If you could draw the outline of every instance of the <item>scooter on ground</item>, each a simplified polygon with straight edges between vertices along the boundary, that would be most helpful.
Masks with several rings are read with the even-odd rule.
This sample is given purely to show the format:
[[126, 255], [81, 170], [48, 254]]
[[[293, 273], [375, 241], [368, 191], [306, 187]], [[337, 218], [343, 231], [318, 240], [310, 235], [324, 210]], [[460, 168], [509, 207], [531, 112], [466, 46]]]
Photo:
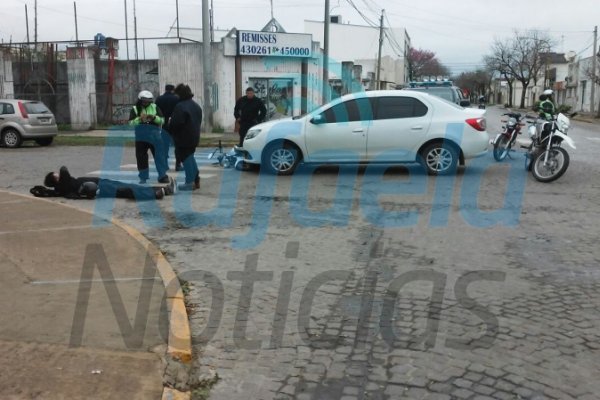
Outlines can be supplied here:
[[234, 168], [241, 171], [241, 170], [245, 169], [244, 154], [238, 146], [231, 147], [233, 148], [227, 152], [224, 151], [221, 140], [218, 145], [208, 156], [208, 160], [217, 160], [212, 164], [219, 165], [225, 168]]

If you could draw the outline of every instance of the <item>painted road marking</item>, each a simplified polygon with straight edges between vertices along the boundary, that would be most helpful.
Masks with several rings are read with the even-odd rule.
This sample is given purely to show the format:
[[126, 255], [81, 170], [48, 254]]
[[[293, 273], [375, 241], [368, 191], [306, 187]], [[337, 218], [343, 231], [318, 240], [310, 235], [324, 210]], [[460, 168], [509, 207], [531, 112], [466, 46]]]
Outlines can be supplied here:
[[97, 229], [98, 227], [90, 225], [81, 225], [77, 226], [57, 227], [50, 228], [46, 228], [28, 229], [24, 230], [4, 231], [0, 231], [0, 235], [6, 235], [24, 233], [46, 232], [59, 231], [69, 230], [76, 229]]

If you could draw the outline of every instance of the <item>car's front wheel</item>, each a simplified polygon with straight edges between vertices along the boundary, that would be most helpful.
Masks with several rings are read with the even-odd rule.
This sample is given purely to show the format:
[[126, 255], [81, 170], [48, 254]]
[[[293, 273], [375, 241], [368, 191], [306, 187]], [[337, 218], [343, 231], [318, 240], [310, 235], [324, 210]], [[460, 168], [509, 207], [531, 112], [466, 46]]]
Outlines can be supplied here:
[[14, 129], [10, 128], [3, 131], [1, 137], [1, 141], [3, 146], [10, 148], [17, 148], [21, 146], [22, 142], [22, 138], [19, 132]]
[[459, 154], [455, 146], [444, 142], [435, 142], [425, 147], [421, 153], [421, 162], [429, 175], [448, 175], [456, 172], [459, 160]]
[[300, 161], [300, 152], [298, 148], [292, 144], [281, 142], [276, 142], [268, 145], [263, 151], [261, 166], [263, 168], [270, 173], [280, 175], [292, 175]]

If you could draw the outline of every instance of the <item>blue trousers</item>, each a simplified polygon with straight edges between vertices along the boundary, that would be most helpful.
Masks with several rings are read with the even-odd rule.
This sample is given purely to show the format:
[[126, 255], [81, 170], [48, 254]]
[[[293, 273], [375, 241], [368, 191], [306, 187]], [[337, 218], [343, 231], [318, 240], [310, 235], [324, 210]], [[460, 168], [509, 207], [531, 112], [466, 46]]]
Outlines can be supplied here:
[[152, 153], [159, 179], [165, 176], [168, 169], [168, 165], [166, 162], [165, 151], [160, 129], [157, 127], [149, 125], [141, 125], [136, 127], [135, 136], [136, 140], [135, 144], [136, 152], [136, 158], [138, 171], [138, 175], [141, 180], [147, 180], [149, 176], [148, 149]]

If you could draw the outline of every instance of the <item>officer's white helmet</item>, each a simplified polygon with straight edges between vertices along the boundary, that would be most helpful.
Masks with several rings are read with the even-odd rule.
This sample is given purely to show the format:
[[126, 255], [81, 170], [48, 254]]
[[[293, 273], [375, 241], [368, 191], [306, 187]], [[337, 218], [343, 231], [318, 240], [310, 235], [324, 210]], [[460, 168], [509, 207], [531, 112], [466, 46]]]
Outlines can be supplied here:
[[153, 95], [150, 91], [146, 90], [144, 90], [140, 92], [138, 96], [138, 99], [143, 100], [147, 100], [152, 101], [154, 100], [154, 96]]
[[549, 96], [553, 95], [553, 91], [551, 89], [547, 89], [545, 90], [544, 90], [543, 94]]

